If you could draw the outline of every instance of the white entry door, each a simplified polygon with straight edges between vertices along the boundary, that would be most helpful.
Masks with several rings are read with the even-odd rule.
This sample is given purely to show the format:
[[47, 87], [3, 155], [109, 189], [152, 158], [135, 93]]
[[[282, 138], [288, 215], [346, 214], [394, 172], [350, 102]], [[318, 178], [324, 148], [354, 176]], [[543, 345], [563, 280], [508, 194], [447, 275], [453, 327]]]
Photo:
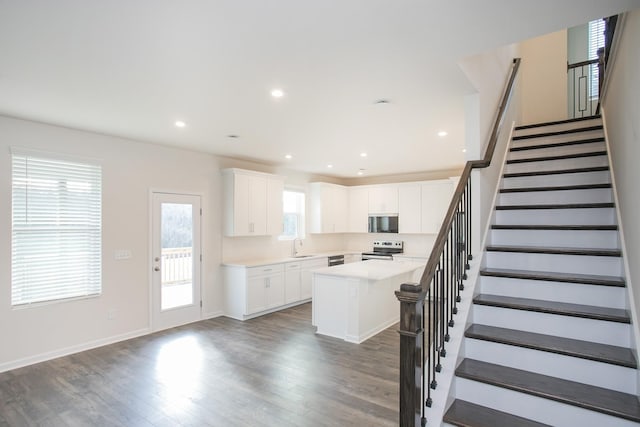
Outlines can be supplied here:
[[153, 192], [152, 197], [152, 246], [151, 250], [152, 260], [152, 330], [160, 330], [196, 321], [201, 319], [201, 289], [200, 282], [201, 260], [201, 244], [200, 225], [201, 219], [200, 196]]

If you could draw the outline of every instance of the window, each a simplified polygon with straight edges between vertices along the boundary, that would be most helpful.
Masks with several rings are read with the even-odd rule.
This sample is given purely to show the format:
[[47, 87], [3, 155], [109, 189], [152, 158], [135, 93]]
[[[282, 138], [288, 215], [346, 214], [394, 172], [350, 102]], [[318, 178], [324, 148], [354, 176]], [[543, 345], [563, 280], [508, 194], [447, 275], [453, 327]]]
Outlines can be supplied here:
[[304, 228], [305, 218], [304, 214], [305, 210], [305, 193], [298, 191], [285, 190], [283, 193], [283, 220], [284, 222], [283, 233], [280, 237], [281, 240], [304, 238], [305, 231]]
[[12, 149], [12, 286], [11, 301], [14, 306], [101, 294], [101, 166], [51, 158], [47, 155]]
[[[598, 59], [598, 50], [604, 47], [604, 41], [605, 21], [602, 19], [589, 22], [588, 29], [588, 60]], [[599, 69], [597, 65], [591, 66], [590, 93], [592, 98], [598, 98], [599, 88]]]

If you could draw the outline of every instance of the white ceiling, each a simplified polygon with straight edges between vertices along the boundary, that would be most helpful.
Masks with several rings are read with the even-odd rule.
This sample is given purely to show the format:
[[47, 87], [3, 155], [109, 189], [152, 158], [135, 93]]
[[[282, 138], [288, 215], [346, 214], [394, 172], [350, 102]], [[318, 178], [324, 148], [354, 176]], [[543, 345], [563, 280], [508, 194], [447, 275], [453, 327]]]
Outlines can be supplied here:
[[[447, 169], [462, 166], [464, 137], [463, 96], [473, 90], [456, 64], [460, 58], [640, 6], [640, 0], [538, 0], [532, 1], [496, 0], [212, 0], [208, 1], [144, 0], [0, 0], [0, 114], [35, 120], [145, 141], [278, 165], [305, 172], [354, 178], [359, 168], [365, 168], [367, 176]], [[278, 87], [286, 92], [282, 99], [271, 98], [269, 90]], [[173, 125], [177, 119], [188, 123], [182, 130]], [[445, 139], [436, 135], [440, 129], [450, 132]], [[380, 99], [390, 100], [386, 105], [373, 104]]]

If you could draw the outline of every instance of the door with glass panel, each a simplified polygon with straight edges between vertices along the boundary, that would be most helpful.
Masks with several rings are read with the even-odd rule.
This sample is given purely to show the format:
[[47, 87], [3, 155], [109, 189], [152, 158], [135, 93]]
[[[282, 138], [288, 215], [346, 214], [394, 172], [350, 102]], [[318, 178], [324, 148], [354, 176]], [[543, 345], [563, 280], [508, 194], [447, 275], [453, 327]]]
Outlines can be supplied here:
[[200, 227], [201, 213], [199, 196], [153, 192], [152, 197], [152, 246], [151, 250], [152, 260], [152, 326], [154, 330], [164, 329], [199, 320], [201, 316], [201, 300], [200, 275], [201, 267], [200, 244]]

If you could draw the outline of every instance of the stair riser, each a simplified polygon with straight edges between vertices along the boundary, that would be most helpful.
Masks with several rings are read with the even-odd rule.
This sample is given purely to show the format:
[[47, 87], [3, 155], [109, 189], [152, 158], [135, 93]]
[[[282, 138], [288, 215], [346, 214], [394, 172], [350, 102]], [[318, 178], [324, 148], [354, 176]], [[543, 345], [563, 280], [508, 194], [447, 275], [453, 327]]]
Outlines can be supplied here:
[[529, 144], [515, 144], [511, 146], [516, 148], [525, 147], [535, 147], [535, 148], [524, 150], [509, 151], [508, 160], [516, 159], [531, 158], [536, 158], [552, 156], [565, 155], [607, 150], [604, 140], [599, 142], [588, 142], [573, 145], [559, 146], [553, 146], [542, 148], [544, 144], [535, 145]]
[[587, 209], [544, 209], [522, 210], [496, 210], [495, 224], [506, 225], [611, 225], [616, 225], [615, 208], [589, 208]]
[[618, 248], [618, 233], [614, 230], [504, 230], [491, 230], [489, 241], [494, 245], [535, 246], [589, 248]]
[[468, 338], [465, 342], [465, 357], [477, 360], [546, 375], [632, 394], [636, 394], [635, 369], [569, 356], [515, 346]]
[[521, 177], [505, 178], [502, 184], [502, 188], [542, 187], [547, 186], [573, 185], [592, 184], [611, 183], [611, 180], [609, 171], [597, 171], [595, 172], [590, 172], [563, 174], [537, 176]]
[[[547, 143], [551, 143], [567, 141], [572, 141], [603, 137], [604, 133], [602, 129], [597, 130], [582, 131], [566, 134], [547, 136], [539, 136], [523, 139], [516, 139], [521, 136], [524, 136], [519, 134], [520, 131], [515, 131], [513, 137], [515, 138], [513, 141], [513, 145], [541, 145]], [[538, 135], [553, 132], [564, 131], [562, 130], [556, 130], [552, 131], [540, 131], [527, 134], [528, 135]]]
[[539, 254], [527, 253], [500, 252], [486, 252], [486, 267], [491, 268], [512, 269], [519, 270], [556, 272], [586, 274], [596, 274], [614, 276], [621, 276], [621, 258], [604, 256], [576, 255]]
[[474, 303], [473, 310], [473, 322], [486, 325], [519, 330], [576, 339], [625, 347], [629, 347], [630, 329], [629, 324], [588, 319], [559, 315], [479, 305]]
[[[602, 121], [599, 117], [595, 119], [552, 125], [542, 126], [525, 129], [514, 130], [514, 136], [519, 136], [537, 134], [555, 132], [575, 129], [579, 129], [602, 125]], [[588, 131], [590, 132], [578, 132], [573, 135], [583, 135], [594, 131]], [[595, 131], [596, 132], [603, 132], [601, 131]]]
[[480, 280], [481, 292], [485, 294], [563, 302], [568, 303], [624, 309], [626, 308], [626, 288], [618, 287], [555, 282], [495, 277], [487, 276], [482, 276]]
[[608, 157], [603, 155], [601, 156], [584, 157], [576, 158], [530, 162], [507, 164], [503, 172], [508, 173], [532, 172], [541, 171], [559, 170], [603, 166], [608, 166]]
[[483, 383], [462, 378], [456, 378], [454, 387], [456, 391], [456, 398], [464, 400], [540, 422], [556, 426], [605, 427], [638, 427], [636, 423], [615, 417], [570, 405]]
[[612, 190], [608, 188], [603, 188], [599, 189], [568, 190], [550, 191], [535, 191], [508, 193], [501, 193], [499, 197], [499, 205], [509, 205], [513, 204], [518, 205], [545, 204], [572, 203], [610, 203], [614, 201], [613, 197]]

